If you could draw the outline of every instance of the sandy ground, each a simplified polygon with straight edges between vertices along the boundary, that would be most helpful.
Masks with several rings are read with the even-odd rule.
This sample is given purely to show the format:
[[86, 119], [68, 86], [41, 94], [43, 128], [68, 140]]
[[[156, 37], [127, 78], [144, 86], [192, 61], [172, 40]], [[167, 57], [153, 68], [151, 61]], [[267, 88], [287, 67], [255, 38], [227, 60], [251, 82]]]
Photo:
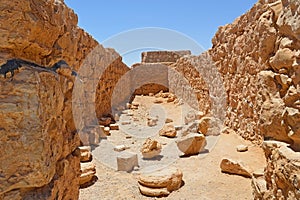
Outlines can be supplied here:
[[[157, 131], [164, 123], [158, 123], [157, 127], [151, 129], [145, 125], [148, 113], [155, 114], [163, 110], [164, 112], [161, 122], [164, 122], [164, 116], [174, 120], [173, 124], [178, 125], [182, 123], [181, 112], [182, 108], [171, 103], [166, 103], [160, 104], [161, 107], [153, 107], [153, 100], [156, 98], [145, 96], [137, 96], [135, 100], [141, 104], [138, 110], [134, 110], [130, 119], [126, 116], [121, 116], [121, 121], [131, 121], [131, 125], [121, 126], [119, 131], [113, 131], [107, 140], [103, 140], [93, 151], [93, 161], [97, 167], [97, 174], [98, 180], [91, 186], [80, 190], [80, 200], [118, 199], [156, 199], [141, 195], [138, 188], [137, 179], [139, 174], [150, 168], [156, 168], [160, 166], [174, 166], [182, 170], [184, 185], [178, 190], [171, 193], [168, 197], [158, 199], [206, 200], [204, 199], [237, 200], [248, 200], [253, 199], [251, 184], [251, 179], [235, 175], [223, 174], [220, 169], [220, 163], [223, 157], [241, 161], [255, 171], [263, 170], [265, 163], [264, 153], [261, 148], [252, 144], [235, 134], [223, 134], [216, 138], [209, 139], [208, 152], [189, 157], [179, 157], [180, 153], [176, 147], [175, 140], [158, 136]], [[138, 153], [140, 169], [129, 173], [116, 171], [116, 157], [118, 153], [113, 151], [113, 146], [123, 144], [131, 148], [127, 151]], [[162, 158], [154, 161], [143, 160], [139, 152], [141, 146], [147, 136], [156, 139], [163, 144]], [[245, 144], [249, 146], [248, 152], [236, 152], [236, 145]], [[130, 134], [131, 138], [127, 138]]]

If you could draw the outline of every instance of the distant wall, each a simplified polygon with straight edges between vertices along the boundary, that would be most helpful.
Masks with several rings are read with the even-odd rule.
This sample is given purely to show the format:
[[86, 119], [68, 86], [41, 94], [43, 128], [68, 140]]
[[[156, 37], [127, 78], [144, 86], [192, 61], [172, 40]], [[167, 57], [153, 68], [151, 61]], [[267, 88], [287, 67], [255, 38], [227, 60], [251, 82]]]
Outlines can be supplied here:
[[171, 62], [175, 62], [180, 58], [186, 55], [191, 55], [191, 51], [187, 50], [183, 51], [155, 51], [143, 52], [142, 55], [142, 63], [154, 63]]

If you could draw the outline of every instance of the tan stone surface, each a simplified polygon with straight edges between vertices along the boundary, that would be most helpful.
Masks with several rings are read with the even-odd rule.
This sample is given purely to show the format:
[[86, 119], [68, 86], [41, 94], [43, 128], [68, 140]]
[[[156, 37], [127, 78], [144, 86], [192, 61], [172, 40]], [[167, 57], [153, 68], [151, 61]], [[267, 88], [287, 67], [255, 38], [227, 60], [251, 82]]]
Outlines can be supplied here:
[[163, 169], [152, 172], [148, 174], [142, 174], [139, 178], [138, 182], [142, 185], [149, 188], [165, 188], [168, 190], [167, 191], [171, 192], [180, 188], [181, 187], [183, 174], [182, 174], [181, 170], [178, 169], [174, 167], [168, 167]]
[[[70, 120], [71, 110], [65, 109], [71, 102], [69, 94], [71, 89], [67, 87], [69, 80], [61, 76], [46, 72], [38, 72], [32, 68], [22, 69], [12, 80], [2, 79], [0, 81], [1, 86], [0, 91], [1, 98], [0, 115], [1, 119], [0, 128], [0, 145], [3, 149], [0, 154], [0, 168], [1, 170], [0, 193], [4, 193], [13, 189], [41, 187], [50, 183], [54, 176], [59, 173], [58, 162], [69, 162], [75, 165], [73, 167], [75, 171], [79, 165], [79, 156], [75, 157], [70, 156], [79, 144], [79, 139], [78, 135], [72, 133], [75, 127], [70, 125]], [[74, 182], [70, 184], [70, 191], [76, 190], [76, 182], [77, 178], [71, 176], [65, 177], [68, 181], [74, 179]], [[69, 157], [76, 160], [71, 161], [63, 160]], [[75, 191], [74, 195], [79, 194]], [[65, 175], [62, 171], [61, 175]]]
[[242, 163], [240, 162], [225, 158], [221, 160], [220, 167], [222, 171], [223, 172], [231, 174], [239, 175], [244, 176], [250, 178], [251, 178], [251, 169], [250, 169]]
[[298, 51], [300, 47], [299, 38], [299, 26], [300, 22], [299, 13], [299, 1], [295, 0], [273, 1], [275, 0], [265, 0], [257, 3], [245, 14], [236, 19], [233, 23], [219, 28], [219, 29], [212, 41], [214, 45], [209, 52], [213, 60], [216, 64], [223, 77], [228, 97], [227, 102], [228, 103], [226, 125], [233, 129], [238, 131], [240, 135], [249, 140], [260, 142], [264, 138], [271, 138], [282, 141], [298, 144], [297, 139], [292, 140], [288, 135], [295, 135], [296, 126], [290, 126], [287, 122], [285, 115], [283, 114], [286, 107], [299, 108], [298, 102], [300, 93], [296, 88], [299, 88], [299, 58]]
[[79, 180], [79, 184], [81, 185], [91, 182], [96, 173], [96, 167], [92, 162], [88, 162], [86, 163], [81, 163], [80, 166], [81, 170], [80, 168], [81, 174]]
[[[71, 70], [66, 68], [57, 69], [58, 74], [38, 71], [28, 66], [23, 69], [15, 72], [15, 76], [11, 80], [0, 77], [0, 115], [1, 119], [0, 126], [0, 145], [4, 148], [0, 155], [0, 196], [11, 199], [25, 198], [34, 199], [52, 199], [56, 198], [73, 199], [78, 199], [79, 178], [79, 165], [80, 155], [75, 148], [79, 145], [79, 139], [73, 119], [72, 110], [72, 91], [74, 84], [74, 79], [70, 76]], [[23, 59], [43, 66], [48, 67], [61, 60], [65, 60], [73, 70], [78, 71], [87, 56], [98, 44], [93, 38], [77, 26], [77, 17], [72, 10], [67, 7], [62, 0], [39, 1], [39, 0], [17, 2], [4, 0], [0, 6], [0, 36], [0, 65], [4, 64], [8, 59], [15, 58]], [[114, 50], [98, 47], [103, 59], [110, 61], [110, 57], [115, 58], [102, 78], [103, 82], [110, 78], [110, 84], [101, 85], [97, 91], [97, 98], [101, 100], [101, 109], [97, 109], [97, 116], [110, 113], [110, 97], [112, 88], [120, 76], [124, 74], [128, 69], [122, 62], [118, 54]], [[100, 57], [95, 57], [95, 65], [105, 63]], [[82, 124], [82, 128], [92, 121], [88, 116]], [[86, 93], [90, 102], [93, 95]], [[95, 80], [99, 81], [99, 77], [88, 77]], [[93, 144], [97, 139], [95, 134]], [[102, 95], [107, 90], [108, 94]], [[21, 189], [26, 188], [26, 193]], [[90, 83], [91, 87], [96, 86]], [[14, 189], [14, 192], [8, 192]]]
[[164, 127], [159, 131], [159, 135], [162, 136], [163, 136], [167, 137], [172, 138], [176, 137], [177, 133], [177, 131], [175, 129], [174, 125], [170, 124], [168, 124], [164, 125]]
[[158, 141], [150, 139], [151, 138], [147, 138], [143, 145], [141, 149], [141, 152], [144, 158], [152, 158], [159, 155], [161, 151], [162, 147], [160, 143]]
[[[300, 175], [300, 153], [292, 150], [286, 143], [273, 141], [266, 141], [263, 143], [263, 147], [267, 160], [267, 166], [264, 171], [263, 181], [265, 182], [265, 187], [267, 187], [267, 190], [261, 190], [257, 187], [254, 187], [254, 193], [256, 198], [262, 197], [265, 199], [270, 199], [275, 196], [275, 197], [285, 199], [299, 199], [300, 197], [299, 191]], [[253, 179], [253, 185], [259, 183], [259, 179]]]
[[204, 135], [202, 134], [194, 133], [190, 133], [192, 134], [188, 134], [188, 135], [181, 138], [176, 141], [177, 146], [181, 152], [182, 151], [184, 154], [185, 155], [193, 155], [197, 154], [203, 150], [206, 145], [206, 140]]

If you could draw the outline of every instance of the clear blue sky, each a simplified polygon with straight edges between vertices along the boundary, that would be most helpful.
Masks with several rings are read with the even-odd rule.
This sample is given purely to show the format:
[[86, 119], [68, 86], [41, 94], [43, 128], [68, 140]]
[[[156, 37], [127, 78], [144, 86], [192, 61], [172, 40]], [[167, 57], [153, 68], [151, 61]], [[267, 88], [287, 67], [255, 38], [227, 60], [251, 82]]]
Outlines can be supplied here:
[[[125, 31], [137, 28], [150, 27], [160, 27], [175, 30], [189, 36], [206, 49], [211, 48], [211, 40], [218, 28], [218, 27], [234, 21], [234, 19], [241, 15], [251, 8], [257, 1], [257, 0], [206, 0], [154, 0], [150, 1], [144, 0], [65, 0], [65, 3], [78, 14], [79, 22], [79, 26], [89, 33], [100, 43], [115, 35]], [[132, 58], [127, 61], [128, 65], [135, 61], [140, 61]]]

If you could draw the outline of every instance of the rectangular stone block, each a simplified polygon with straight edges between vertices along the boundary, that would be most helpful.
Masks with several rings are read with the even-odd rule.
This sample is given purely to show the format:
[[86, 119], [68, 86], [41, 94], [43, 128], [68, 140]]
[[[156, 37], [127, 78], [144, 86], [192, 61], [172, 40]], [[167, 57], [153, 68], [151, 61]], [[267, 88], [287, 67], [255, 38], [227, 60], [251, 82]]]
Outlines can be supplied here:
[[125, 152], [120, 153], [117, 157], [117, 167], [118, 171], [123, 171], [130, 172], [135, 168], [133, 167], [138, 166], [138, 158], [136, 153], [128, 152], [125, 151]]

